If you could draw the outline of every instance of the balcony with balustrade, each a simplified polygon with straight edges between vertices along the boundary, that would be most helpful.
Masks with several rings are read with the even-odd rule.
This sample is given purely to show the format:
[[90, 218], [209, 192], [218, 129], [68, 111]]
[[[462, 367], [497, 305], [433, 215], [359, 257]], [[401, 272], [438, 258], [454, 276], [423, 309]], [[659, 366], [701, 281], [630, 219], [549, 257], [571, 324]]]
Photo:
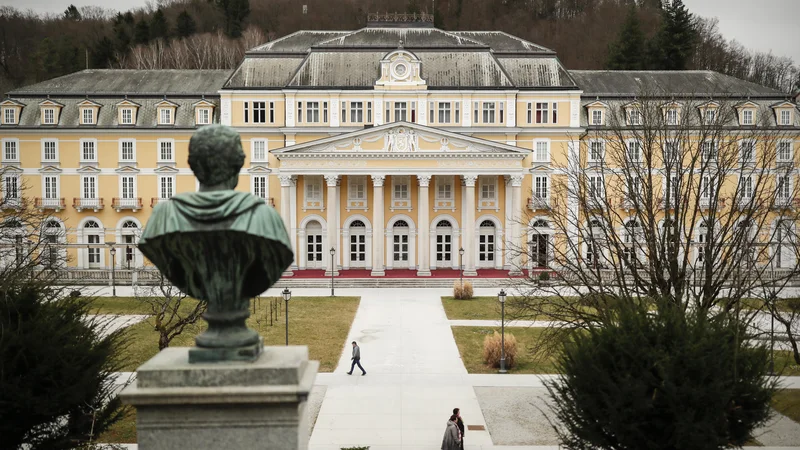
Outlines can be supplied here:
[[112, 207], [115, 211], [119, 213], [123, 210], [130, 210], [135, 213], [142, 209], [142, 198], [113, 198], [112, 203]]
[[534, 196], [527, 199], [527, 206], [528, 210], [532, 211], [543, 210], [549, 210], [551, 207], [551, 200], [549, 196], [543, 197], [538, 196]]
[[65, 209], [65, 198], [51, 198], [37, 197], [35, 200], [35, 208], [42, 212], [46, 210], [51, 210], [57, 212]]
[[102, 198], [73, 198], [73, 206], [79, 213], [85, 210], [91, 210], [94, 212], [98, 212], [104, 208], [104, 203]]

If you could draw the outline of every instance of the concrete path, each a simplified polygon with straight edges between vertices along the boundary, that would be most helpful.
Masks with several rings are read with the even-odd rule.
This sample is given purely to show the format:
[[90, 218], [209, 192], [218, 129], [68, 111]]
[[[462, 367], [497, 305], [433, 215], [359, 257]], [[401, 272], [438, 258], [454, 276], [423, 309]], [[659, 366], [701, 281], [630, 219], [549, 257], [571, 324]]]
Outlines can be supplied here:
[[103, 327], [101, 335], [105, 336], [119, 330], [134, 325], [144, 320], [149, 316], [145, 315], [110, 315], [91, 315], [87, 317], [96, 319]]
[[[501, 320], [449, 320], [450, 327], [451, 326], [482, 327], [501, 327]], [[563, 324], [565, 322], [549, 321], [540, 321], [518, 320], [507, 320], [505, 323], [505, 327], [549, 327], [555, 325]]]

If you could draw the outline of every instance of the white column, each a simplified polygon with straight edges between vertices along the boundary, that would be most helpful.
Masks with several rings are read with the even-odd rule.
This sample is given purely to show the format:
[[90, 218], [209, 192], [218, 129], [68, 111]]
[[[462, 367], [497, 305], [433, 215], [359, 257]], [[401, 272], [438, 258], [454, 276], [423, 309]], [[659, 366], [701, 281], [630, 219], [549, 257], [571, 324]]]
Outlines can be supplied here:
[[[293, 184], [292, 175], [279, 175], [279, 177], [281, 188], [280, 211], [282, 220], [292, 243], [293, 251], [295, 246], [296, 238], [295, 234], [292, 228], [291, 213], [291, 188]], [[283, 276], [292, 276], [292, 271], [291, 266], [285, 271]], [[297, 260], [297, 253], [295, 250], [295, 263]]]
[[384, 250], [384, 191], [383, 187], [385, 179], [385, 175], [372, 175], [371, 177], [373, 184], [373, 220], [372, 229], [373, 233], [372, 248], [372, 267], [371, 276], [384, 276]]
[[429, 232], [430, 225], [429, 222], [429, 187], [431, 175], [418, 175], [419, 190], [418, 223], [417, 225], [419, 249], [418, 256], [419, 260], [418, 267], [417, 276], [431, 276], [429, 259], [430, 255], [429, 249], [430, 245]]
[[478, 177], [475, 175], [465, 175], [463, 178], [465, 182], [464, 190], [465, 202], [465, 222], [462, 227], [464, 236], [463, 243], [465, 251], [465, 265], [464, 274], [471, 276], [477, 275], [476, 266], [476, 258], [477, 252], [475, 234], [476, 229], [475, 222], [476, 199], [475, 194], [475, 186]]
[[324, 257], [327, 262], [327, 268], [325, 275], [330, 276], [332, 271], [334, 276], [338, 275], [336, 262], [338, 258], [334, 258], [333, 267], [331, 267], [331, 261], [330, 248], [336, 249], [337, 257], [340, 250], [338, 243], [338, 231], [339, 229], [337, 219], [338, 215], [336, 210], [338, 189], [338, 175], [325, 175], [327, 187], [327, 239], [329, 248], [324, 249]]
[[520, 235], [522, 215], [521, 186], [524, 175], [513, 175], [510, 177], [511, 187], [511, 209], [506, 215], [511, 222], [510, 229], [510, 236], [508, 236], [508, 245], [511, 256], [511, 267], [508, 275], [518, 275], [522, 273], [521, 268], [521, 252], [526, 246], [522, 245], [520, 241]]
[[[579, 202], [577, 197], [578, 187], [576, 178], [570, 176], [567, 195], [567, 229], [568, 249], [572, 247], [572, 258], [577, 262], [581, 256], [579, 249], [581, 244], [578, 241], [578, 232]], [[568, 167], [579, 167], [580, 162], [579, 149], [579, 141], [575, 140], [568, 143]]]

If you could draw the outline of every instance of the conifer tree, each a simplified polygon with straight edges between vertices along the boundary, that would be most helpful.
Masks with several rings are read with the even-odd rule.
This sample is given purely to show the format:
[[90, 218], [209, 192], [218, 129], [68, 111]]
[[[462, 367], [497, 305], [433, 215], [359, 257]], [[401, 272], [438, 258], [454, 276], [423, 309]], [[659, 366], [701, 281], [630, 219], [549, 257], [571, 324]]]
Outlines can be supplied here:
[[96, 42], [96, 43], [91, 50], [91, 63], [93, 68], [98, 68], [102, 69], [109, 68], [114, 59], [114, 50], [115, 50], [113, 42], [107, 37], [104, 37]]
[[149, 35], [150, 39], [167, 38], [169, 34], [169, 25], [163, 12], [160, 8], [157, 9], [152, 18], [149, 25]]
[[250, 12], [249, 0], [209, 0], [222, 12], [225, 18], [225, 33], [230, 37], [236, 38], [240, 37], [244, 28], [244, 22]]
[[66, 19], [78, 21], [82, 19], [82, 17], [78, 9], [74, 4], [70, 4], [68, 8], [64, 11], [64, 16]]
[[176, 22], [176, 35], [180, 38], [184, 38], [190, 36], [196, 32], [196, 24], [194, 20], [190, 14], [184, 9], [177, 17]]
[[646, 42], [644, 34], [641, 29], [639, 20], [635, 6], [631, 6], [627, 17], [621, 28], [617, 41], [613, 42], [609, 45], [609, 54], [605, 65], [607, 69], [614, 70], [641, 70], [645, 68], [645, 48]]
[[661, 27], [650, 43], [648, 52], [649, 56], [649, 64], [652, 69], [661, 70], [686, 70], [693, 52], [696, 39], [695, 21], [693, 16], [687, 9], [681, 0], [672, 0], [663, 4], [662, 11], [662, 22]]
[[150, 28], [146, 18], [143, 17], [140, 21], [136, 23], [135, 27], [134, 36], [134, 44], [147, 44], [150, 39]]

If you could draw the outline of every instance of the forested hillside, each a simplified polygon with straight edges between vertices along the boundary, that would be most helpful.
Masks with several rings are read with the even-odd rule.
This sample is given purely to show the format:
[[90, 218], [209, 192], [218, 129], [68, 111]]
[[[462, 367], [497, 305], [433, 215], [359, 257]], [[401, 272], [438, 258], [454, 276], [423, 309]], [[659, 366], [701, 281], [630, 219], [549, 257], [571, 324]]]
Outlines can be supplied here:
[[[234, 68], [246, 49], [301, 29], [355, 29], [365, 25], [367, 12], [432, 12], [434, 0], [161, 0], [142, 9], [120, 13], [96, 7], [68, 8], [63, 14], [44, 17], [6, 7], [0, 7], [0, 89], [4, 92], [21, 85], [39, 81], [86, 68]], [[748, 50], [721, 35], [714, 21], [694, 16], [677, 0], [662, 5], [662, 0], [435, 0], [435, 25], [446, 30], [501, 30], [555, 50], [569, 69], [711, 69], [790, 92], [800, 88], [800, 70], [790, 59]]]

